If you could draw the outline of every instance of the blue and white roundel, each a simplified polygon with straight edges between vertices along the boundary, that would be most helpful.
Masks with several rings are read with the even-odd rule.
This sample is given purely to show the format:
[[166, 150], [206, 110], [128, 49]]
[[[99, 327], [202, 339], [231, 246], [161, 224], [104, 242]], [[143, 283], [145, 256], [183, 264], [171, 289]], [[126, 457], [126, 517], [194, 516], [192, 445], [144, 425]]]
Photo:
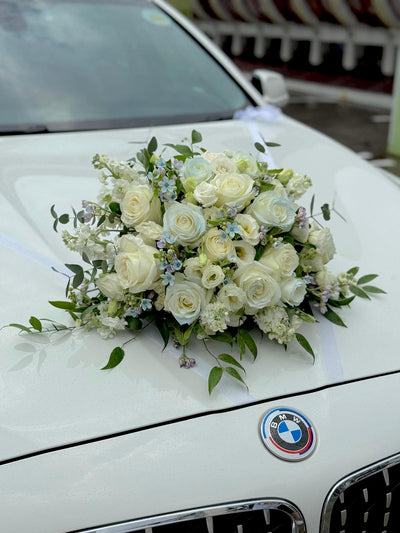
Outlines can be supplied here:
[[279, 458], [291, 461], [299, 461], [304, 459], [312, 453], [315, 447], [316, 441], [316, 435], [310, 423], [306, 417], [297, 411], [285, 408], [278, 408], [267, 413], [263, 418], [261, 425], [261, 436], [264, 443], [268, 450]]

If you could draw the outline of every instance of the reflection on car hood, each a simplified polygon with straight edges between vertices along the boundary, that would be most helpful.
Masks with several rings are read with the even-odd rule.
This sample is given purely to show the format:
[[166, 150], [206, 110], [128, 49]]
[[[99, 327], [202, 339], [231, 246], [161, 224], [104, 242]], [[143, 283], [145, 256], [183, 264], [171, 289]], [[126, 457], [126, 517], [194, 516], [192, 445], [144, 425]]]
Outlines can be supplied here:
[[[163, 349], [155, 331], [148, 331], [126, 347], [126, 357], [120, 366], [111, 371], [100, 371], [113, 347], [129, 337], [104, 341], [94, 332], [59, 333], [51, 336], [19, 335], [11, 328], [1, 330], [0, 384], [0, 460], [53, 447], [164, 422], [170, 420], [312, 389], [335, 383], [399, 369], [399, 340], [396, 304], [400, 300], [399, 251], [400, 233], [399, 188], [349, 150], [293, 120], [283, 117], [276, 123], [259, 122], [258, 127], [265, 139], [283, 145], [271, 151], [278, 167], [289, 167], [312, 176], [317, 206], [329, 201], [346, 220], [334, 215], [330, 224], [338, 250], [330, 269], [337, 272], [358, 265], [361, 273], [379, 272], [379, 284], [389, 295], [374, 298], [372, 302], [356, 300], [342, 315], [348, 329], [333, 326], [323, 318], [315, 325], [304, 325], [302, 330], [316, 351], [316, 363], [296, 344], [286, 351], [264, 339], [260, 344], [259, 356], [255, 363], [247, 362], [248, 393], [240, 384], [225, 380], [210, 398], [207, 391], [207, 376], [213, 362], [200, 343], [191, 347], [199, 364], [192, 370], [179, 369], [174, 348]], [[1, 267], [0, 286], [2, 298], [0, 325], [12, 322], [27, 323], [31, 314], [65, 321], [69, 318], [61, 311], [50, 307], [47, 300], [63, 300], [66, 278], [50, 269], [80, 259], [65, 248], [58, 233], [53, 232], [49, 207], [55, 203], [58, 214], [80, 204], [81, 199], [95, 199], [100, 185], [90, 164], [93, 153], [106, 153], [117, 160], [133, 156], [139, 145], [155, 134], [161, 143], [181, 141], [191, 133], [189, 125], [163, 128], [108, 131], [0, 138], [1, 225], [0, 229]], [[228, 121], [194, 125], [203, 135], [203, 145], [211, 151], [235, 150], [254, 151], [253, 140], [246, 122]], [[303, 199], [308, 208], [312, 192]]]

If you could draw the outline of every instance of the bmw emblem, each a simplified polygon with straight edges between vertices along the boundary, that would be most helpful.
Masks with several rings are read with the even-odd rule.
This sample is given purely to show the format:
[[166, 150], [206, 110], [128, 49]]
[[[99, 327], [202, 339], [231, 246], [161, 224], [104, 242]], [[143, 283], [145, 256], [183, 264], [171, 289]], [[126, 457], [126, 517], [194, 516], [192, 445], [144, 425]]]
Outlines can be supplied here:
[[316, 442], [316, 436], [312, 426], [308, 419], [303, 415], [297, 411], [286, 408], [279, 408], [268, 412], [264, 416], [261, 425], [261, 436], [264, 443], [268, 450], [273, 454], [282, 459], [290, 461], [300, 461], [308, 457], [314, 450]]

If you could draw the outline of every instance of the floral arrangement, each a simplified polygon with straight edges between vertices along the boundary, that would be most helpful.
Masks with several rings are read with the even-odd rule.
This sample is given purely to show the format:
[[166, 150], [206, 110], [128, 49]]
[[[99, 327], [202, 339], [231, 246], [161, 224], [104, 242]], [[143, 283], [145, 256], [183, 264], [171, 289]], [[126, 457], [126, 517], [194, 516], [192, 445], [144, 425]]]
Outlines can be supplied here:
[[[287, 169], [272, 169], [252, 155], [241, 152], [213, 153], [197, 147], [202, 140], [200, 133], [193, 131], [190, 144], [165, 145], [176, 154], [168, 159], [156, 155], [157, 140], [153, 137], [148, 145], [127, 162], [114, 161], [103, 155], [93, 157], [94, 167], [100, 171], [100, 182], [104, 185], [96, 201], [84, 201], [79, 212], [57, 215], [54, 205], [51, 209], [56, 232], [59, 224], [73, 223], [73, 231], [62, 231], [62, 239], [68, 248], [79, 253], [87, 267], [76, 264], [66, 264], [71, 273], [66, 288], [67, 301], [52, 301], [52, 306], [67, 310], [77, 328], [96, 329], [103, 338], [114, 337], [119, 330], [130, 330], [133, 340], [148, 324], [154, 324], [163, 338], [165, 347], [171, 339], [176, 347], [183, 347], [179, 365], [187, 368], [195, 365], [195, 360], [187, 356], [185, 349], [193, 334], [201, 339], [215, 363], [209, 375], [208, 387], [210, 394], [225, 373], [244, 384], [243, 357], [248, 350], [255, 359], [258, 351], [252, 332], [259, 330], [269, 338], [285, 347], [295, 339], [314, 358], [310, 344], [298, 330], [303, 322], [314, 323], [313, 306], [337, 325], [344, 325], [336, 310], [349, 305], [355, 296], [369, 298], [368, 293], [384, 292], [368, 283], [377, 276], [372, 274], [356, 279], [357, 267], [336, 276], [327, 270], [326, 264], [334, 257], [335, 247], [330, 231], [318, 219], [330, 220], [331, 210], [326, 203], [319, 214], [313, 214], [314, 197], [309, 214], [296, 202], [312, 184], [310, 178]], [[71, 328], [54, 321], [31, 317], [29, 327], [11, 324], [25, 331], [57, 331]], [[238, 348], [230, 353], [214, 354], [209, 348], [209, 340], [222, 341]], [[115, 367], [123, 358], [125, 344], [114, 348], [104, 369]], [[256, 142], [258, 152], [264, 152], [266, 147]]]

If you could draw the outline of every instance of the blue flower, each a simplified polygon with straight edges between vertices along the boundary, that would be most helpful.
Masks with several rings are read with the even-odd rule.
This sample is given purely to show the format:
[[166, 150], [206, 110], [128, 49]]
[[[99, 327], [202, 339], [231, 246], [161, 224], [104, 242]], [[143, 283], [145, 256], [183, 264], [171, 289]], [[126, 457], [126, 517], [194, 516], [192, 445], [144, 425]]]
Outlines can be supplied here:
[[239, 233], [239, 228], [237, 222], [232, 222], [234, 223], [228, 222], [227, 222], [226, 226], [226, 230], [225, 230], [227, 234], [228, 235], [232, 238], [234, 238], [235, 235]]
[[152, 303], [150, 299], [142, 299], [141, 304], [140, 304], [143, 311], [150, 310], [152, 307]]
[[175, 270], [180, 270], [182, 267], [182, 262], [179, 260], [177, 259], [173, 261], [172, 264]]
[[162, 235], [163, 240], [167, 242], [168, 244], [172, 244], [176, 242], [177, 237], [172, 235], [169, 231], [165, 230]]
[[166, 286], [169, 285], [173, 285], [175, 281], [175, 278], [173, 274], [168, 272], [166, 273], [161, 275], [161, 278], [163, 278], [162, 284]]
[[226, 232], [222, 231], [221, 230], [219, 238], [219, 242], [224, 242], [228, 240], [228, 234]]
[[165, 176], [160, 180], [159, 184], [160, 190], [163, 193], [168, 193], [166, 192], [173, 193], [174, 191], [175, 181], [170, 179], [166, 176]]

